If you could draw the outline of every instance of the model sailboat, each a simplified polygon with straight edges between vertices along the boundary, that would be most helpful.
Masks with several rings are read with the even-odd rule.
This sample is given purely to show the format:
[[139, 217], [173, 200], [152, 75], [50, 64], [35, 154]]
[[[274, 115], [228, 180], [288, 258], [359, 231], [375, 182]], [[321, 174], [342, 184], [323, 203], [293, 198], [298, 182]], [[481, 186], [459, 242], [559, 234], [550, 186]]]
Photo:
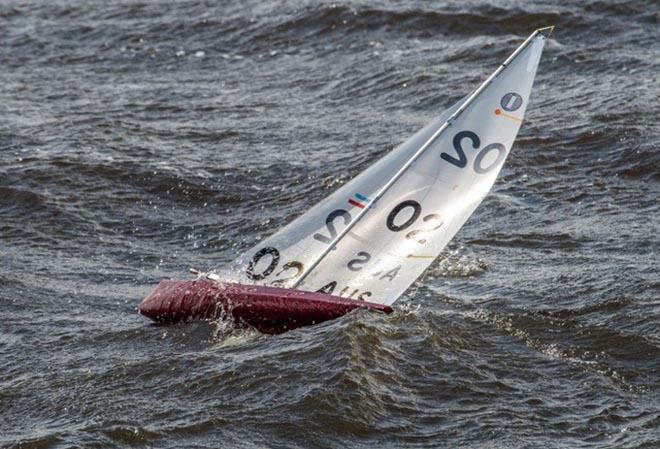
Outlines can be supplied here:
[[522, 122], [545, 41], [553, 27], [547, 27], [533, 32], [495, 72], [471, 94], [450, 108], [408, 140], [304, 214], [235, 260], [225, 271], [200, 274], [198, 279], [191, 281], [162, 281], [139, 306], [141, 313], [157, 321], [169, 322], [190, 319], [230, 318], [266, 332], [278, 332], [335, 318], [360, 306], [389, 313], [390, 307], [436, 258], [489, 192], [511, 148]]

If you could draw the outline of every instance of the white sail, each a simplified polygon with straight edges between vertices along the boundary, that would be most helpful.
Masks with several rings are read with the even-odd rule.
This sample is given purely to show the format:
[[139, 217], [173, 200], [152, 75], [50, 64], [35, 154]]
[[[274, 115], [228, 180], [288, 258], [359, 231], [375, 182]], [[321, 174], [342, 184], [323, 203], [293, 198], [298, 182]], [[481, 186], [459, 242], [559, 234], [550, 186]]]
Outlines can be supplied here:
[[523, 120], [540, 57], [548, 29], [536, 31], [473, 93], [449, 109], [416, 134], [306, 213], [238, 258], [232, 265], [233, 281], [297, 288], [386, 304], [392, 304], [433, 261], [478, 206], [492, 186], [509, 152]]

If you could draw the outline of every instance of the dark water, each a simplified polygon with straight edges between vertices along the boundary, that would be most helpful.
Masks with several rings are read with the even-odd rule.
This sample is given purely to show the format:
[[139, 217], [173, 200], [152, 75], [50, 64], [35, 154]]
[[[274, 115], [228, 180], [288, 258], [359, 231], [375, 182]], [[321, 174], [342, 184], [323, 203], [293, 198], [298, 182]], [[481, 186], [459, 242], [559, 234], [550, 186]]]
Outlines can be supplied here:
[[[67, 447], [328, 448], [660, 448], [660, 123], [660, 38], [657, 1], [514, 2], [321, 2], [2, 1], [0, 20], [0, 446], [28, 448]], [[162, 277], [186, 277], [187, 267], [219, 267], [351, 178], [483, 80], [535, 27], [557, 24], [542, 61], [527, 119], [498, 184], [442, 257], [412, 289], [391, 317], [362, 313], [274, 337], [213, 324], [155, 327], [136, 314], [136, 305]]]

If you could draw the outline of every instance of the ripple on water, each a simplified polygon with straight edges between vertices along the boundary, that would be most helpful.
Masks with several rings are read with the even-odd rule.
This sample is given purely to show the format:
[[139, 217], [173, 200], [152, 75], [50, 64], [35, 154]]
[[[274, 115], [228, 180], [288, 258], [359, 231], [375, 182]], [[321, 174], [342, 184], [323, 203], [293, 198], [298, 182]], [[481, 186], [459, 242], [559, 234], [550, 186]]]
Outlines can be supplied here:
[[[65, 447], [243, 447], [652, 448], [660, 445], [657, 391], [660, 354], [658, 259], [658, 158], [657, 7], [650, 1], [525, 2], [452, 2], [432, 5], [416, 1], [339, 4], [290, 2], [76, 2], [2, 2], [0, 177], [0, 400], [0, 446], [28, 448]], [[337, 320], [271, 337], [222, 322], [155, 326], [136, 314], [135, 306], [161, 278], [187, 276], [185, 269], [220, 267], [355, 176], [483, 79], [534, 27], [558, 25], [547, 45], [526, 120], [496, 187], [443, 254], [404, 296], [391, 316], [357, 311]]]

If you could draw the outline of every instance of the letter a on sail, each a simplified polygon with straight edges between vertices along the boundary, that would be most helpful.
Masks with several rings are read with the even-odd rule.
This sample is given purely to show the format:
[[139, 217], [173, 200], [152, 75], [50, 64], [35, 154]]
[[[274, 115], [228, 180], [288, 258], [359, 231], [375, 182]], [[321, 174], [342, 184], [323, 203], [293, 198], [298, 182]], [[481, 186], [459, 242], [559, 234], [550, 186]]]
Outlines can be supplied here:
[[507, 157], [522, 123], [545, 40], [551, 31], [552, 27], [537, 30], [488, 78], [471, 94], [450, 108], [424, 128], [320, 203], [236, 260], [228, 277], [238, 282], [323, 292], [383, 304], [392, 304], [428, 267], [467, 220], [491, 188]]

